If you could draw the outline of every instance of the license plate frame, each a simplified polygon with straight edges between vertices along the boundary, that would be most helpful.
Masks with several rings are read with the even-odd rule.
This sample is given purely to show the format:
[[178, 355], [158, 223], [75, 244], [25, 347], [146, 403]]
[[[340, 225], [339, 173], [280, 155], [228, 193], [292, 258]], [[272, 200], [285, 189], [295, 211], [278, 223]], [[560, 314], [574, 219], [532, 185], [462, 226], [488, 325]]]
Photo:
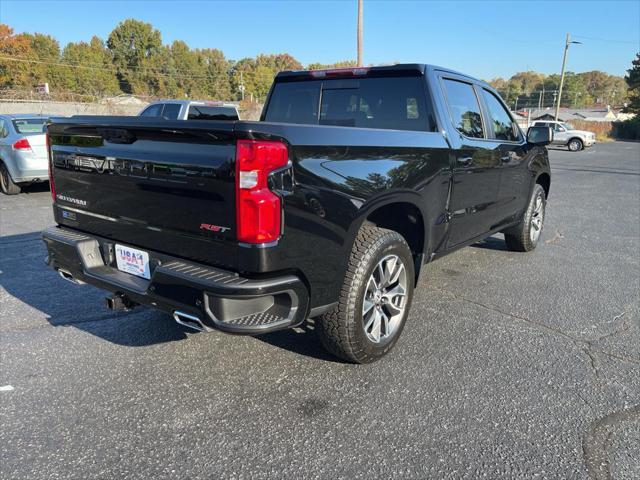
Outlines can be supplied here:
[[115, 249], [116, 265], [118, 270], [123, 272], [129, 274], [149, 280], [151, 278], [149, 262], [149, 255], [146, 251], [120, 244], [115, 244]]

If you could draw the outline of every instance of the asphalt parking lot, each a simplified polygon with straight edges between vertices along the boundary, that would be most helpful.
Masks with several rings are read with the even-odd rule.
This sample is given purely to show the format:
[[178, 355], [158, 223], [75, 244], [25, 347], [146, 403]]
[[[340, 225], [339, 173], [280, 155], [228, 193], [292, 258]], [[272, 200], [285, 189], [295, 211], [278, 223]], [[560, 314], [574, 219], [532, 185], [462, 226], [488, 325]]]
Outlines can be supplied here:
[[164, 314], [144, 309], [118, 315], [103, 307], [103, 293], [92, 287], [70, 285], [44, 266], [45, 250], [38, 231], [53, 223], [49, 192], [35, 187], [18, 196], [0, 198], [0, 476], [5, 479], [58, 478], [596, 478], [640, 479], [640, 143], [614, 142], [577, 153], [555, 150], [550, 153], [553, 173], [545, 230], [539, 248], [531, 254], [508, 253], [499, 235], [425, 267], [404, 335], [392, 354], [374, 365], [354, 366], [335, 361], [316, 344], [312, 327], [255, 337], [191, 333]]

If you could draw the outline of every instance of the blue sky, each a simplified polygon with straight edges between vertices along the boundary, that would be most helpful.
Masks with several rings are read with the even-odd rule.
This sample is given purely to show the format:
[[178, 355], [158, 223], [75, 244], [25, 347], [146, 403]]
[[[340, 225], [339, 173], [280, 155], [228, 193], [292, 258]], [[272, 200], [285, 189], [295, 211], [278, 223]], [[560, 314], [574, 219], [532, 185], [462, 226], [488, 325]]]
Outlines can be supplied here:
[[[640, 0], [620, 1], [543, 1], [503, 1], [364, 0], [364, 63], [421, 62], [445, 66], [487, 79], [497, 76], [509, 76], [517, 71], [534, 70], [548, 74], [560, 71], [564, 38], [567, 31], [584, 43], [571, 48], [567, 70], [575, 71], [600, 70], [619, 75], [624, 74], [636, 52], [640, 51]], [[79, 0], [0, 0], [0, 22], [9, 24], [18, 32], [38, 32], [51, 34], [61, 42], [88, 40], [94, 33], [104, 39], [120, 20], [132, 17], [151, 23], [160, 30], [165, 44], [177, 39], [185, 40], [191, 47], [209, 47], [221, 49], [229, 59], [237, 59], [262, 53], [290, 53], [304, 64], [316, 61], [326, 63], [355, 58], [356, 0], [222, 1], [157, 0], [101, 1]]]

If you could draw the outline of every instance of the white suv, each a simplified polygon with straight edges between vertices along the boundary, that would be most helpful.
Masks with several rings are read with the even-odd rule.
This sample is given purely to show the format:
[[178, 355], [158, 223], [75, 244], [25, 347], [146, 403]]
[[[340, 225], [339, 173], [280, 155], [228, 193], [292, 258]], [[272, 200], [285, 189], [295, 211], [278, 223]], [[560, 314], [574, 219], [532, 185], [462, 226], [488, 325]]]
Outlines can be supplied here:
[[587, 147], [593, 146], [596, 142], [596, 138], [594, 133], [588, 131], [578, 130], [574, 129], [570, 124], [559, 121], [538, 120], [533, 122], [531, 126], [542, 126], [554, 128], [554, 135], [552, 145], [558, 145], [567, 146], [570, 151], [579, 151]]

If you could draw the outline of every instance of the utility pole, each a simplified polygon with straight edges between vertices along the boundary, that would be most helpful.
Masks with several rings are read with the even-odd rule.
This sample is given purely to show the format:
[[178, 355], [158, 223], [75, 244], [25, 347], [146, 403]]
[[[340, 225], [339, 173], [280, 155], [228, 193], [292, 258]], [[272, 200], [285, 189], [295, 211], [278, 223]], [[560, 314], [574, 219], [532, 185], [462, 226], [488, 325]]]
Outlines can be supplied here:
[[241, 70], [240, 75], [240, 82], [239, 89], [241, 93], [241, 100], [244, 101], [245, 90], [245, 86], [243, 80], [243, 73]]
[[581, 97], [581, 92], [575, 92], [574, 97], [574, 108], [577, 108], [577, 100], [580, 95]]
[[555, 120], [558, 120], [560, 104], [561, 102], [563, 85], [564, 81], [566, 61], [568, 49], [570, 44], [581, 44], [581, 42], [571, 41], [569, 32], [568, 34], [567, 32], [563, 58], [560, 83], [559, 88], [558, 97], [555, 112]]
[[358, 0], [358, 8], [357, 31], [357, 66], [363, 66], [362, 51], [363, 21], [363, 0]]
[[542, 91], [539, 91], [538, 108], [539, 111], [541, 109], [542, 99]]

